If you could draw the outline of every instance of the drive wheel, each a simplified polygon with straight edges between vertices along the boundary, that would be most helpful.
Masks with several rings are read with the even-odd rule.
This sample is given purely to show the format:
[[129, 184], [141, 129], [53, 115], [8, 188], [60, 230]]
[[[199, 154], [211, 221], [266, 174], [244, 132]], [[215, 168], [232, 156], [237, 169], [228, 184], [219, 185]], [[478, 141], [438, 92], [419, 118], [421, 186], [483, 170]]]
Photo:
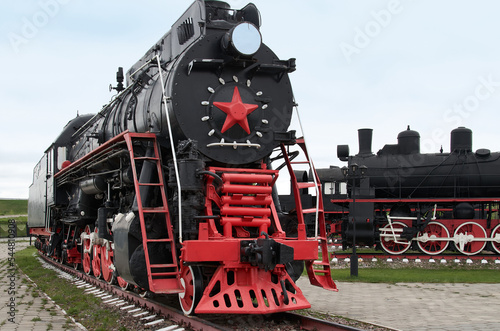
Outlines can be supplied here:
[[91, 232], [90, 227], [91, 226], [87, 225], [84, 230], [84, 231], [86, 235], [86, 239], [83, 240], [82, 244], [83, 250], [83, 254], [82, 263], [83, 271], [88, 275], [90, 275], [92, 271], [92, 261], [91, 240], [90, 236]]
[[405, 227], [407, 227], [407, 225], [401, 222], [397, 222], [392, 222], [392, 229], [390, 224], [386, 224], [384, 227], [380, 228], [380, 243], [382, 247], [387, 253], [397, 255], [402, 254], [408, 250], [412, 242], [400, 237], [400, 235]]
[[122, 277], [118, 276], [117, 278], [117, 282], [121, 289], [125, 291], [125, 290], [129, 290], [131, 287], [128, 282], [123, 279]]
[[[101, 253], [101, 246], [99, 245], [94, 244], [92, 247], [92, 271], [94, 276], [98, 279], [102, 277], [101, 265], [101, 261], [100, 257]], [[97, 232], [97, 229], [94, 230]]]
[[455, 231], [454, 236], [455, 245], [458, 251], [466, 255], [474, 255], [479, 253], [483, 250], [486, 245], [486, 241], [480, 239], [484, 239], [487, 237], [485, 229], [479, 224], [475, 222], [465, 222], [458, 227]]
[[448, 246], [449, 242], [448, 240], [434, 240], [438, 238], [443, 238], [447, 239], [450, 237], [449, 232], [446, 227], [442, 224], [438, 222], [429, 222], [423, 231], [419, 232], [417, 236], [417, 244], [421, 251], [429, 255], [436, 255], [440, 254], [445, 251]]
[[492, 230], [491, 234], [491, 238], [494, 240], [490, 243], [492, 244], [492, 248], [499, 254], [500, 254], [500, 224], [499, 224]]
[[[116, 282], [116, 278], [114, 275], [113, 252], [111, 248], [109, 243], [101, 247], [100, 257], [101, 259], [101, 266], [102, 276], [103, 280], [104, 280], [110, 284], [114, 284]], [[109, 250], [108, 248], [109, 245]]]
[[201, 269], [198, 267], [186, 266], [182, 266], [181, 271], [181, 279], [180, 279], [184, 292], [179, 293], [179, 301], [184, 314], [189, 315], [193, 313], [203, 294], [203, 282]]

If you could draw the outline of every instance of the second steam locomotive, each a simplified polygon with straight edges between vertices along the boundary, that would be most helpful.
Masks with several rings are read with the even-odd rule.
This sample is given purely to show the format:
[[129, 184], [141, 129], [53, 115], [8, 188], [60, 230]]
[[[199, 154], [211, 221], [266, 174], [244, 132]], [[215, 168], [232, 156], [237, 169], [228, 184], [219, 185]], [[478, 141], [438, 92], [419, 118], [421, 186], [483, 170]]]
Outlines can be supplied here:
[[[372, 129], [359, 129], [359, 154], [350, 155], [348, 145], [339, 145], [336, 150], [340, 160], [347, 162], [346, 166], [317, 169], [323, 186], [326, 216], [331, 237], [340, 241], [344, 249], [351, 246], [375, 246], [390, 254], [402, 254], [413, 248], [429, 255], [439, 255], [446, 251], [455, 251], [467, 255], [480, 254], [484, 249], [500, 255], [500, 222], [498, 213], [500, 198], [500, 153], [484, 149], [472, 150], [472, 130], [462, 127], [456, 128], [451, 133], [450, 151], [424, 154], [420, 152], [420, 134], [409, 127], [398, 135], [398, 144], [387, 144], [375, 154], [371, 151]], [[304, 193], [302, 198], [312, 205], [315, 198]]]
[[[296, 213], [289, 215], [281, 211], [275, 184], [281, 167], [286, 167], [294, 178], [291, 149], [301, 150], [311, 168], [303, 140], [288, 130], [295, 104], [288, 74], [295, 70], [295, 59], [281, 60], [262, 42], [259, 11], [252, 3], [237, 11], [222, 1], [196, 0], [172, 27], [125, 75], [120, 68], [117, 75], [117, 96], [96, 115], [79, 116], [70, 121], [36, 166], [30, 191], [28, 224], [32, 235], [37, 237], [36, 247], [48, 256], [123, 287], [133, 287], [141, 293], [178, 294], [181, 307], [185, 313], [248, 313], [259, 314], [307, 308], [311, 306], [295, 283], [305, 267], [312, 284], [336, 291], [330, 274], [324, 217], [321, 207], [305, 210], [297, 198], [295, 202]], [[304, 214], [314, 213], [317, 223], [315, 235], [309, 237], [305, 229]], [[320, 187], [317, 177], [309, 186]], [[317, 262], [319, 246], [324, 259]], [[273, 160], [282, 165], [273, 168]], [[297, 189], [305, 183], [295, 183]]]

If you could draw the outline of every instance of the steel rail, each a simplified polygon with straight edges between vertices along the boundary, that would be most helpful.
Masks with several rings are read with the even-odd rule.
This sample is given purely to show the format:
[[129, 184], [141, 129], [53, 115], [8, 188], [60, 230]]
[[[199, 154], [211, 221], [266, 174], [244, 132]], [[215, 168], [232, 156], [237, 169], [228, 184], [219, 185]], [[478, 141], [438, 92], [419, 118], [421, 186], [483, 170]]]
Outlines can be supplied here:
[[[148, 310], [153, 313], [157, 313], [172, 322], [194, 330], [205, 331], [228, 331], [233, 329], [208, 321], [196, 316], [187, 316], [177, 309], [141, 296], [130, 291], [124, 291], [119, 286], [113, 285], [89, 275], [80, 270], [76, 270], [72, 267], [60, 263], [50, 258], [43, 254], [38, 254], [43, 260], [63, 271], [76, 277], [105, 291], [140, 307]], [[350, 326], [343, 325], [335, 322], [324, 320], [291, 312], [283, 312], [270, 315], [272, 320], [279, 321], [284, 321], [297, 323], [302, 330], [315, 330], [319, 331], [328, 330], [341, 330], [360, 331], [361, 329]]]
[[[466, 259], [475, 260], [479, 260], [500, 261], [500, 254], [479, 254], [475, 255], [453, 254], [449, 254], [427, 255], [429, 254], [414, 252], [416, 253], [390, 254], [380, 252], [366, 253], [357, 253], [357, 254], [359, 258], [399, 259], [405, 259], [403, 258], [412, 259], [428, 260], [430, 259], [439, 260], [443, 259], [448, 260], [456, 260], [454, 259], [463, 260], [468, 260]], [[341, 259], [350, 258], [352, 254], [349, 252], [330, 252], [330, 259], [336, 258]]]
[[123, 290], [119, 287], [100, 280], [88, 275], [81, 271], [62, 264], [42, 254], [38, 255], [50, 264], [84, 281], [130, 302], [131, 303], [153, 312], [160, 314], [172, 322], [194, 330], [207, 331], [214, 331], [225, 330], [229, 331], [230, 329], [202, 319], [195, 316], [186, 316], [181, 311], [158, 302], [153, 301], [142, 297], [132, 292]]

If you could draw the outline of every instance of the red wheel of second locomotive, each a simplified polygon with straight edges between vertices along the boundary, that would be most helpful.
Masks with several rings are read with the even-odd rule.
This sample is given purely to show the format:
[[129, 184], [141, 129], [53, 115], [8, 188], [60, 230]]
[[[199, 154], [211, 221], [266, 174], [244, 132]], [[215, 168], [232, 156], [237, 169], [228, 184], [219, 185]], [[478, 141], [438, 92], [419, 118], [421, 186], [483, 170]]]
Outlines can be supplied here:
[[492, 247], [496, 252], [500, 254], [500, 224], [499, 224], [492, 230], [491, 235], [491, 239], [493, 239], [492, 243], [491, 241]]
[[462, 253], [466, 255], [473, 255], [477, 254], [483, 250], [486, 245], [486, 241], [481, 239], [485, 239], [487, 237], [485, 229], [479, 224], [475, 222], [465, 222], [458, 227], [455, 231], [454, 236], [454, 240], [456, 248]]
[[438, 238], [444, 238], [448, 239], [450, 237], [449, 232], [446, 227], [442, 224], [438, 222], [429, 222], [423, 231], [419, 232], [417, 236], [417, 244], [421, 250], [425, 253], [429, 255], [436, 255], [440, 254], [445, 251], [448, 246], [449, 242], [448, 240], [435, 240]]
[[386, 224], [384, 227], [380, 228], [380, 242], [382, 247], [387, 253], [396, 255], [405, 253], [409, 249], [412, 242], [400, 237], [400, 235], [405, 227], [408, 227], [404, 222], [397, 222], [392, 222], [392, 228], [390, 224]]

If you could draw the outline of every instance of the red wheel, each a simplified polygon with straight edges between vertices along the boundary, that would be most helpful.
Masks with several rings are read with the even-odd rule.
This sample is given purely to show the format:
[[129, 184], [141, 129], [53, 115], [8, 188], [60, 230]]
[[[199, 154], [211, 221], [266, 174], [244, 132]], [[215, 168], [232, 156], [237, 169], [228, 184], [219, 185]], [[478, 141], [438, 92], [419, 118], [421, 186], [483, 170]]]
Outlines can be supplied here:
[[111, 284], [115, 282], [114, 272], [113, 257], [113, 252], [110, 244], [108, 243], [107, 245], [101, 246], [100, 259], [101, 257], [101, 264], [102, 278], [107, 282]]
[[491, 238], [494, 240], [491, 243], [493, 248], [496, 252], [500, 254], [500, 224], [499, 224], [492, 230], [491, 234]]
[[84, 230], [84, 233], [82, 241], [83, 251], [83, 255], [82, 264], [84, 272], [89, 276], [92, 271], [92, 266], [91, 237], [90, 239], [91, 232], [90, 227], [91, 226], [87, 225]]
[[203, 292], [202, 275], [201, 271], [199, 267], [187, 267], [183, 266], [181, 269], [181, 284], [185, 291], [179, 294], [179, 301], [184, 314], [188, 315], [194, 312], [195, 308], [202, 296]]
[[455, 231], [454, 236], [454, 240], [457, 250], [466, 255], [473, 255], [477, 254], [483, 250], [486, 245], [486, 240], [480, 240], [487, 237], [485, 229], [479, 224], [475, 222], [468, 222], [461, 224]]
[[444, 238], [448, 239], [450, 237], [449, 232], [446, 227], [442, 224], [437, 222], [429, 222], [423, 231], [419, 232], [417, 236], [417, 244], [422, 251], [423, 252], [429, 255], [436, 255], [440, 254], [448, 248], [449, 240], [435, 240], [439, 238]]
[[130, 287], [129, 283], [122, 278], [123, 277], [118, 276], [117, 278], [117, 282], [119, 286], [120, 286], [122, 290], [129, 290], [130, 288]]
[[[101, 261], [100, 256], [101, 250], [101, 246], [99, 245], [94, 244], [92, 247], [92, 270], [93, 274], [96, 278], [100, 278], [102, 277], [101, 266]], [[97, 229], [95, 229], [95, 233], [97, 233]]]
[[387, 253], [396, 255], [401, 254], [405, 252], [409, 249], [412, 242], [400, 237], [400, 235], [405, 227], [407, 227], [407, 225], [401, 222], [396, 221], [386, 225], [380, 229], [380, 242], [382, 247]]

